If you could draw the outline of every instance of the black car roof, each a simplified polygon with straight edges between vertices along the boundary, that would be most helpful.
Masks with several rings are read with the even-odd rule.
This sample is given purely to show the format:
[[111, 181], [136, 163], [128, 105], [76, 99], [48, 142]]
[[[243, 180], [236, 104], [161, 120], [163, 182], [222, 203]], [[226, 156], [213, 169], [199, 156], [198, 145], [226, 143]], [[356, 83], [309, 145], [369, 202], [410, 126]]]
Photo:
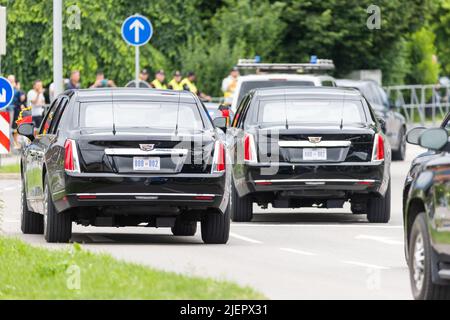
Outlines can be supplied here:
[[254, 90], [255, 97], [262, 99], [268, 99], [277, 97], [281, 96], [288, 97], [311, 98], [320, 98], [343, 99], [362, 99], [361, 93], [357, 90], [350, 88], [324, 87], [277, 87], [275, 88], [263, 88]]
[[[103, 88], [99, 89], [90, 89], [72, 90], [76, 94], [76, 98], [78, 102], [97, 101], [151, 101], [180, 103], [197, 103], [197, 98], [192, 93], [185, 91], [180, 91], [162, 90], [143, 88]], [[72, 91], [68, 91], [67, 93]]]

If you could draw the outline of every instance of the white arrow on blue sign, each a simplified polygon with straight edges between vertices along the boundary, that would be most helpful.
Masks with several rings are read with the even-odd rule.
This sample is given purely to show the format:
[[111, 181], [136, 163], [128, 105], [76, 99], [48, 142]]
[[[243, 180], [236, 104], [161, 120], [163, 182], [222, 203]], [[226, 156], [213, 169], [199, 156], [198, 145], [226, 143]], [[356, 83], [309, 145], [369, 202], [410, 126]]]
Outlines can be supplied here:
[[11, 84], [6, 78], [2, 77], [0, 77], [0, 111], [3, 109], [7, 108], [12, 102], [14, 97], [14, 89]]
[[134, 15], [127, 18], [124, 22], [122, 26], [122, 37], [129, 45], [138, 47], [147, 44], [150, 40], [153, 34], [153, 27], [149, 19], [143, 16], [139, 15]]

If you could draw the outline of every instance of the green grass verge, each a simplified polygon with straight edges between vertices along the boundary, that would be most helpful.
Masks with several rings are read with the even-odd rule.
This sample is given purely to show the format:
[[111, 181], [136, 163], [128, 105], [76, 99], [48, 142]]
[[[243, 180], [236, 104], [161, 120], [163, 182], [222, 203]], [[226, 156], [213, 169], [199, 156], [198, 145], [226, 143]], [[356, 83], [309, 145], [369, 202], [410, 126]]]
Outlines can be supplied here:
[[[229, 282], [185, 276], [173, 273], [159, 271], [143, 266], [119, 261], [107, 255], [94, 254], [84, 250], [77, 243], [69, 250], [48, 250], [43, 248], [33, 247], [19, 240], [0, 237], [0, 299], [176, 299], [264, 299], [262, 295], [249, 288], [244, 288]], [[78, 269], [80, 274], [79, 289], [70, 289], [78, 286], [77, 277]]]
[[20, 164], [16, 163], [18, 164], [12, 164], [4, 165], [0, 166], [0, 173], [20, 173]]

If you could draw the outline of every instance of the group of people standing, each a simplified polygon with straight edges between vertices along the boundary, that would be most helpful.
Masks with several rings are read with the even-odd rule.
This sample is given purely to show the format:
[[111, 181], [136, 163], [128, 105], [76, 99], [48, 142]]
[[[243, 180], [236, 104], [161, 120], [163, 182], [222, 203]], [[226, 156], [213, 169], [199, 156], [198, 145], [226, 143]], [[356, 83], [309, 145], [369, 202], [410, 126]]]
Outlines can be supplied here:
[[[32, 118], [35, 127], [39, 127], [42, 121], [46, 103], [51, 101], [55, 98], [54, 89], [54, 83], [50, 84], [49, 89], [47, 93], [42, 80], [35, 80], [31, 89], [27, 93], [21, 89], [21, 85], [14, 75], [9, 75], [8, 80], [12, 85], [14, 89], [14, 96], [12, 104], [5, 111], [10, 112], [11, 126], [14, 132], [17, 127], [17, 121], [24, 111], [27, 111]], [[150, 74], [147, 69], [143, 69], [140, 73], [140, 81], [147, 87], [151, 87], [157, 89], [166, 89], [178, 91], [189, 91], [197, 95], [202, 99], [207, 101], [211, 101], [211, 97], [198, 89], [196, 82], [196, 76], [195, 72], [188, 72], [184, 78], [180, 71], [175, 71], [172, 76], [169, 82], [166, 82], [166, 75], [164, 70], [159, 70], [154, 74], [154, 79], [150, 81]], [[223, 80], [222, 84], [222, 88], [225, 98], [231, 98], [236, 87], [239, 76], [239, 72], [237, 68], [233, 68], [228, 77]], [[109, 79], [105, 76], [104, 72], [99, 70], [96, 74], [95, 82], [89, 88], [97, 88], [116, 87], [115, 81]], [[81, 72], [73, 69], [70, 73], [69, 79], [65, 79], [65, 89], [81, 89]], [[19, 147], [17, 134], [14, 134], [14, 146]]]
[[197, 95], [202, 99], [207, 101], [211, 101], [211, 97], [206, 94], [202, 92], [197, 88], [196, 81], [196, 74], [193, 72], [188, 72], [185, 79], [180, 71], [176, 71], [174, 72], [171, 80], [166, 84], [166, 76], [164, 70], [158, 70], [155, 74], [154, 80], [149, 83], [150, 75], [147, 69], [143, 69], [140, 74], [139, 79], [142, 82], [153, 88], [158, 89], [166, 89], [178, 91], [189, 91]]

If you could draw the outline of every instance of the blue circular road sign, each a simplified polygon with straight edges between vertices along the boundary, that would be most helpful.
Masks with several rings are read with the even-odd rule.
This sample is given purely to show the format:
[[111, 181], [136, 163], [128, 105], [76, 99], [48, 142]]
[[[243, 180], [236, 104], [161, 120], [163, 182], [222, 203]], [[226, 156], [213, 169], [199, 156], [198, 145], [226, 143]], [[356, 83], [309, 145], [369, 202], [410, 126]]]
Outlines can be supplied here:
[[2, 77], [0, 77], [0, 111], [3, 109], [7, 108], [12, 102], [14, 97], [14, 89], [11, 84], [6, 78]]
[[139, 15], [134, 15], [127, 18], [124, 22], [122, 26], [122, 37], [129, 45], [134, 46], [141, 46], [147, 44], [150, 40], [153, 34], [153, 27], [149, 19], [143, 16]]

